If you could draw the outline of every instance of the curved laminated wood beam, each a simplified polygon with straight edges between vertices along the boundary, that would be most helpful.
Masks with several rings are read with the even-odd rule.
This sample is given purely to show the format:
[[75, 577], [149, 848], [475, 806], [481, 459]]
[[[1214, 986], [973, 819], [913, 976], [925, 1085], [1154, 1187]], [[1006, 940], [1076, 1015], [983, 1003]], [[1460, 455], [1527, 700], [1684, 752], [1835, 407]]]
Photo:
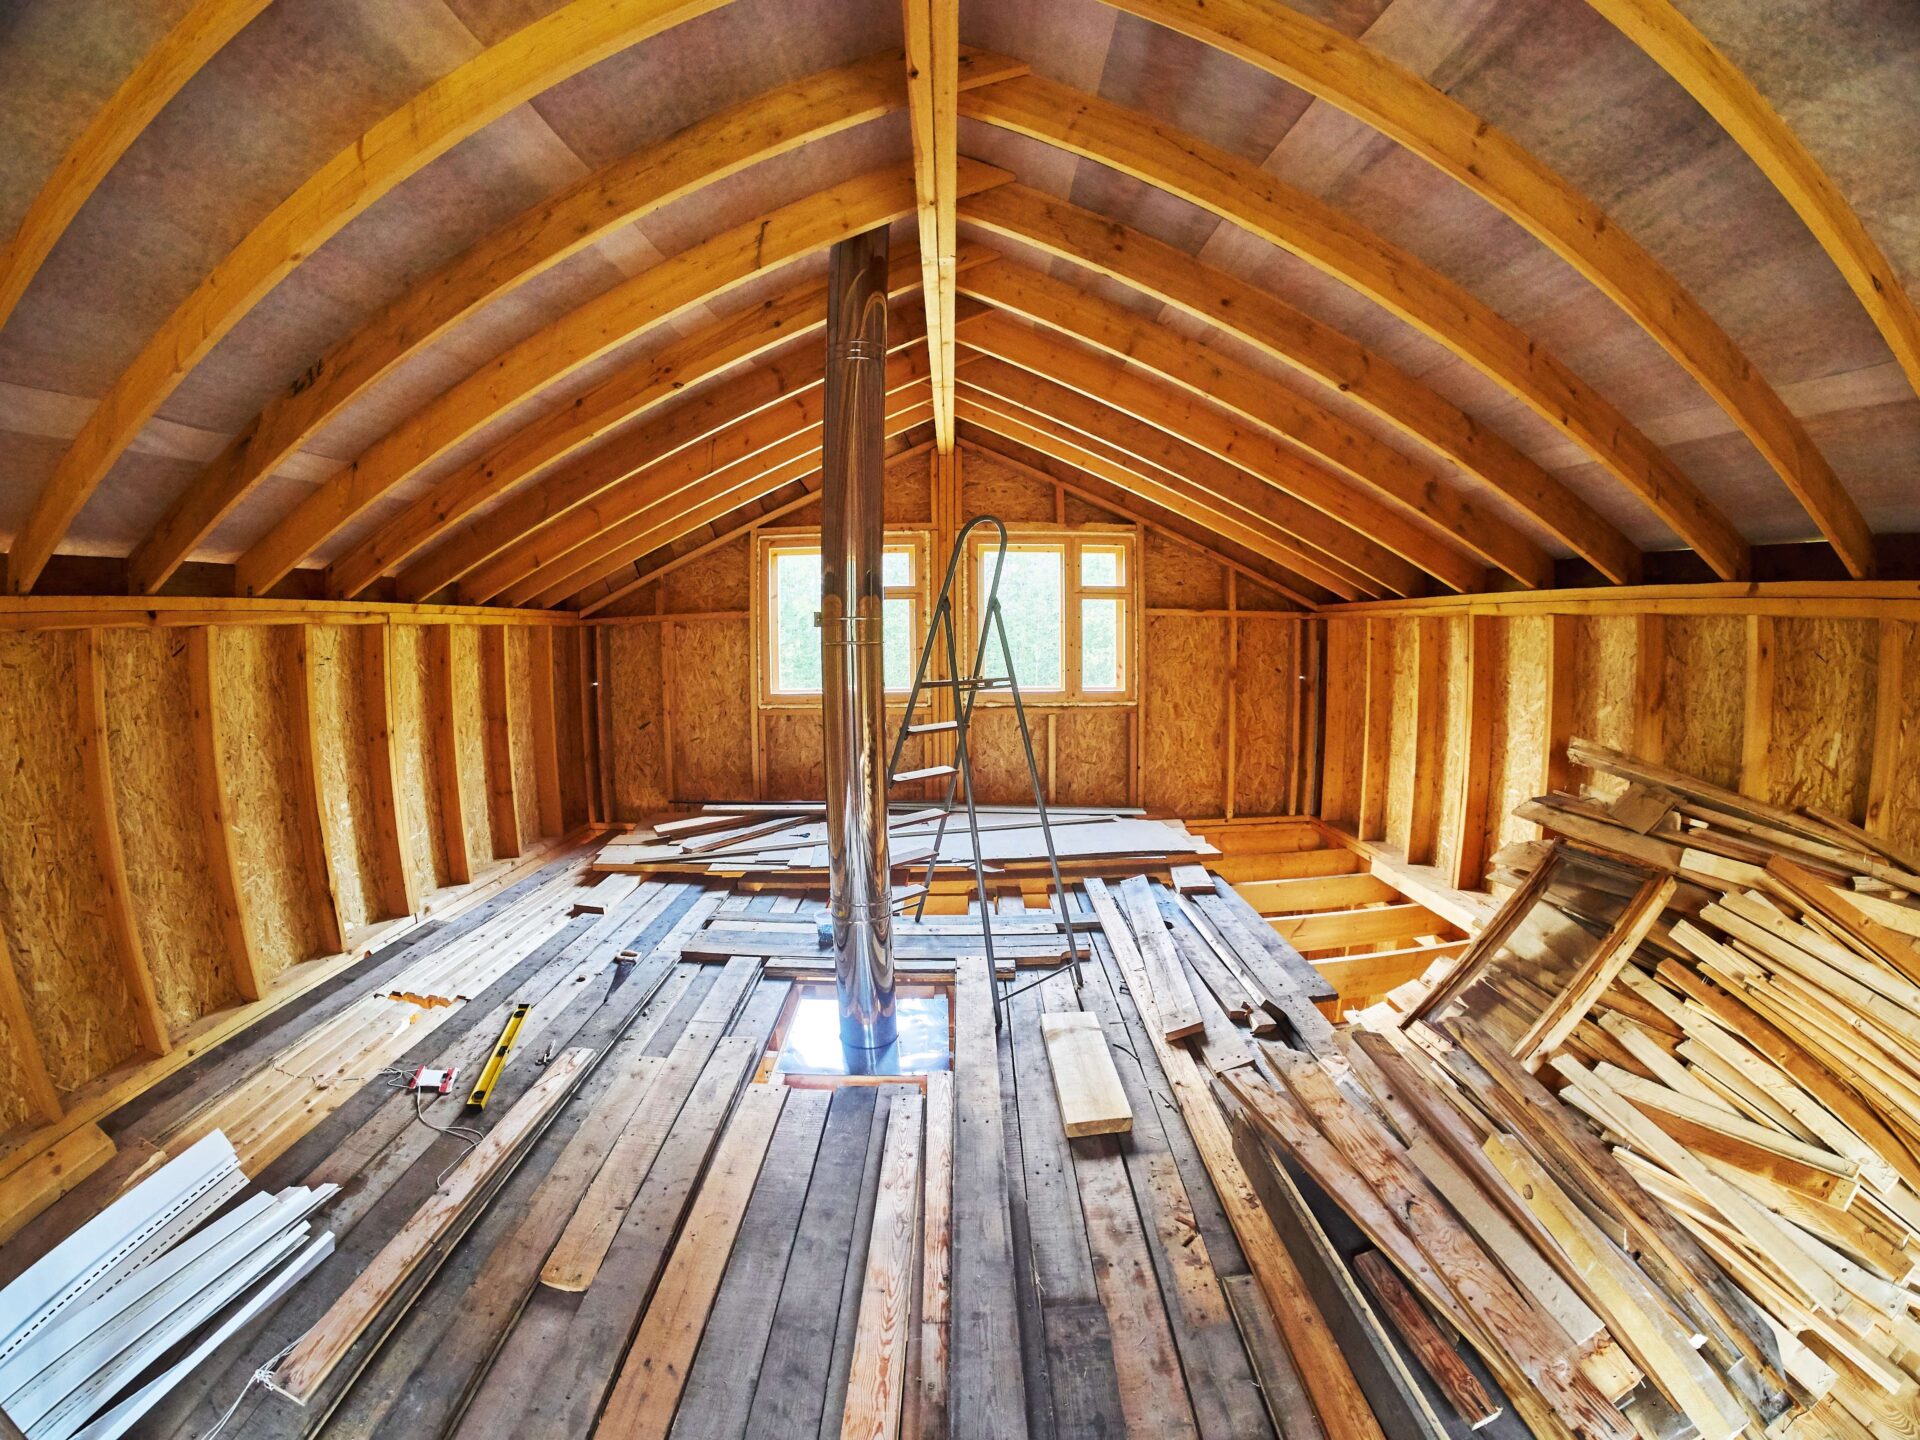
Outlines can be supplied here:
[[1880, 332], [1916, 393], [1920, 393], [1920, 315], [1894, 268], [1831, 178], [1745, 74], [1668, 0], [1589, 0], [1590, 5], [1637, 45], [1693, 97], [1760, 168], [1827, 252]]
[[[1107, 397], [999, 359], [987, 358], [967, 368], [967, 386], [980, 404], [1011, 404], [1082, 436], [1075, 444], [1137, 472], [1175, 477], [1180, 493], [1201, 496], [1211, 508], [1249, 517], [1299, 553], [1287, 563], [1336, 594], [1353, 589], [1414, 595], [1426, 589], [1420, 570], [1364, 534], [1210, 452], [1137, 416]], [[967, 326], [961, 326], [962, 344], [972, 343]], [[1077, 377], [1099, 379], [1097, 371]]]
[[917, 217], [925, 303], [927, 343], [934, 363], [932, 384], [936, 446], [941, 454], [950, 453], [954, 442], [953, 410], [956, 226], [958, 23], [959, 0], [903, 0], [903, 20], [910, 134], [916, 181]]
[[[780, 436], [749, 422], [738, 437], [708, 460], [702, 453], [679, 456], [653, 475], [649, 496], [637, 494], [590, 539], [553, 556], [512, 592], [527, 595], [529, 604], [541, 608], [556, 605], [641, 555], [786, 483], [785, 471], [804, 461], [802, 474], [820, 466], [821, 429], [817, 412], [812, 422]], [[930, 416], [929, 360], [923, 343], [915, 353], [890, 359], [885, 418], [889, 437], [924, 421]], [[697, 514], [703, 517], [672, 533], [655, 538], [669, 516]], [[767, 479], [779, 471], [784, 479]]]
[[[897, 111], [906, 101], [897, 54], [887, 53], [805, 77], [706, 118], [632, 155], [621, 158], [524, 212], [421, 280], [315, 362], [296, 387], [271, 401], [234, 441], [194, 479], [128, 560], [129, 589], [152, 594], [242, 499], [338, 413], [389, 372], [460, 322], [612, 233], [689, 194], [809, 143]], [[1023, 64], [979, 51], [961, 55], [960, 85], [976, 85], [1026, 72]]]
[[[1124, 465], [1089, 447], [1087, 438], [1058, 426], [1044, 416], [1000, 400], [964, 384], [958, 391], [957, 416], [968, 424], [1084, 472], [1092, 480], [1108, 483], [1130, 496], [1175, 513], [1214, 537], [1231, 541], [1275, 569], [1279, 575], [1261, 574], [1260, 581], [1308, 608], [1356, 592], [1346, 582], [1330, 590], [1303, 572], [1315, 569], [1309, 554], [1290, 541], [1279, 540], [1268, 530], [1181, 487], [1176, 476], [1156, 470], [1129, 456]], [[1295, 563], [1305, 554], [1308, 564]]]
[[1116, 7], [1229, 53], [1347, 112], [1453, 177], [1526, 229], [1617, 303], [1691, 375], [1739, 427], [1798, 500], [1855, 578], [1870, 578], [1875, 568], [1871, 532], [1803, 425], [1725, 332], [1660, 263], [1563, 177], [1514, 140], [1418, 75], [1334, 28], [1270, 0], [1108, 0]]
[[0, 328], [4, 325], [60, 238], [104, 178], [152, 120], [219, 51], [267, 7], [271, 0], [199, 0], [141, 60], [66, 152], [27, 209], [13, 237], [0, 252]]
[[1296, 445], [1401, 510], [1533, 588], [1553, 588], [1553, 559], [1501, 516], [1484, 511], [1444, 481], [1380, 440], [1229, 356], [1110, 301], [1008, 258], [969, 271], [964, 288], [969, 295], [1138, 366]]
[[109, 389], [34, 504], [10, 551], [6, 582], [14, 593], [27, 593], [79, 511], [134, 438], [188, 373], [288, 273], [360, 213], [440, 155], [534, 96], [655, 33], [723, 6], [728, 0], [573, 0], [463, 63], [392, 113], [329, 161], [253, 229], [178, 308]]
[[1137, 370], [1132, 370], [1086, 348], [992, 312], [959, 325], [961, 343], [1075, 390], [1177, 437], [1307, 504], [1460, 592], [1486, 589], [1485, 569], [1438, 535], [1357, 490], [1350, 482], [1318, 467], [1269, 434], [1243, 424], [1228, 413]]
[[[574, 449], [573, 428], [595, 435], [633, 419], [737, 365], [741, 373], [679, 405], [642, 439], [621, 437], [574, 464], [559, 468], [465, 520], [436, 526], [430, 545], [397, 573], [396, 593], [418, 599], [472, 576], [463, 593], [492, 599], [493, 566], [522, 539], [624, 479], [628, 473], [823, 378], [823, 357], [818, 353], [782, 355], [742, 364], [825, 325], [825, 281], [812, 280], [669, 345], [635, 369], [609, 378], [575, 405], [543, 416], [437, 487], [462, 494], [468, 469], [516, 480], [530, 473], [533, 459]], [[891, 295], [919, 287], [918, 257], [910, 251], [893, 257], [888, 282]]]
[[[826, 248], [836, 241], [913, 212], [910, 168], [894, 166], [853, 178], [715, 236], [592, 299], [523, 341], [427, 404], [314, 491], [236, 562], [236, 591], [259, 596], [371, 504], [496, 417], [674, 315], [792, 261]], [[418, 548], [435, 525], [458, 517], [505, 487], [505, 476], [477, 475], [463, 492], [437, 485], [430, 499], [410, 507], [338, 563], [328, 577], [333, 594], [348, 598]], [[1007, 172], [973, 165], [963, 168], [962, 185], [991, 184]]]
[[[567, 599], [583, 618], [592, 615], [645, 583], [646, 576], [637, 576], [630, 581], [619, 581], [620, 573], [675, 540], [795, 481], [817, 490], [820, 455], [818, 445], [713, 499], [696, 500], [680, 509], [663, 507], [644, 535], [639, 535], [609, 567]], [[930, 392], [926, 392], [898, 407], [891, 401], [884, 429], [889, 440], [928, 422], [932, 415]]]
[[1745, 578], [1749, 568], [1748, 546], [1729, 521], [1653, 443], [1591, 387], [1469, 292], [1313, 196], [1284, 185], [1257, 166], [1142, 114], [1053, 82], [1027, 75], [962, 95], [961, 114], [1052, 144], [1171, 193], [1293, 254], [1362, 294], [1471, 364], [1568, 436], [1632, 491], [1725, 579]]
[[1631, 541], [1580, 497], [1495, 432], [1477, 423], [1446, 399], [1366, 347], [1267, 292], [1113, 220], [1017, 183], [971, 196], [961, 207], [961, 221], [1095, 271], [1221, 330], [1341, 394], [1461, 468], [1546, 528], [1610, 579], [1625, 584], [1639, 583], [1642, 560]]

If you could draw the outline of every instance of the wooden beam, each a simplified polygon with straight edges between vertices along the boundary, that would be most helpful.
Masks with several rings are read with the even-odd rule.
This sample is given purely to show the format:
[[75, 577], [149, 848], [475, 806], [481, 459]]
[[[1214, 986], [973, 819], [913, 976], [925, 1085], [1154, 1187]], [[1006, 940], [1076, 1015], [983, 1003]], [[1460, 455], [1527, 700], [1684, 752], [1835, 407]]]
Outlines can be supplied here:
[[1722, 578], [1743, 578], [1749, 569], [1747, 546], [1733, 526], [1627, 418], [1559, 361], [1466, 290], [1312, 195], [1286, 186], [1258, 166], [1144, 115], [1056, 83], [1028, 75], [962, 95], [961, 114], [1069, 150], [1182, 198], [1294, 254], [1364, 295], [1465, 360], [1587, 451], [1700, 554]]
[[1775, 621], [1769, 616], [1749, 616], [1745, 623], [1745, 667], [1744, 671], [1742, 753], [1739, 789], [1742, 794], [1764, 802], [1772, 802], [1772, 743], [1774, 700]]
[[[895, 55], [883, 53], [839, 68], [812, 74], [703, 119], [654, 144], [614, 161], [520, 214], [423, 279], [319, 358], [296, 386], [276, 396], [192, 482], [129, 558], [129, 588], [140, 594], [154, 591], [231, 510], [332, 418], [384, 376], [471, 315], [551, 270], [614, 231], [742, 170], [893, 112], [904, 104]], [[964, 57], [970, 78], [1018, 74], [1024, 65], [974, 53]]]
[[1500, 701], [1495, 664], [1496, 627], [1504, 623], [1491, 617], [1470, 616], [1457, 623], [1457, 642], [1462, 646], [1467, 677], [1460, 763], [1455, 776], [1457, 831], [1453, 848], [1450, 882], [1456, 889], [1474, 890], [1481, 889], [1485, 878], [1489, 823], [1492, 809], [1491, 782], [1493, 723]]
[[1911, 636], [1911, 626], [1903, 621], [1879, 621], [1875, 716], [1868, 788], [1863, 823], [1866, 830], [1882, 838], [1892, 833], [1894, 795], [1903, 758], [1904, 718], [1906, 703], [1906, 658]]
[[1656, 764], [1664, 763], [1666, 726], [1666, 668], [1667, 650], [1665, 617], [1655, 614], [1636, 616], [1633, 740], [1634, 753], [1640, 758]]
[[[401, 831], [398, 779], [400, 772], [391, 661], [391, 626], [362, 626], [358, 637], [368, 732], [364, 738], [369, 775], [373, 830], [369, 840], [386, 910], [391, 915], [410, 915], [419, 913], [423, 883], [415, 871]], [[533, 632], [551, 646], [554, 637], [550, 628], [540, 628]]]
[[[423, 406], [306, 497], [236, 561], [236, 592], [262, 595], [316, 548], [375, 502], [500, 414], [672, 317], [791, 261], [911, 212], [913, 203], [911, 167], [892, 165], [851, 178], [698, 243], [577, 307]], [[416, 550], [427, 534], [417, 506], [404, 511], [328, 569], [332, 594], [351, 597]], [[432, 489], [438, 522], [458, 518], [499, 491], [500, 478], [486, 474], [459, 488], [442, 481]], [[960, 186], [969, 191], [1008, 178], [1007, 173], [971, 160], [961, 167]]]
[[213, 627], [200, 626], [187, 631], [191, 720], [195, 750], [195, 769], [203, 833], [209, 859], [209, 877], [228, 952], [229, 963], [237, 991], [244, 1001], [260, 1001], [267, 995], [246, 912], [246, 895], [240, 883], [229, 805], [225, 755], [220, 719], [220, 685]]
[[48, 255], [102, 180], [160, 111], [226, 44], [264, 10], [271, 0], [199, 0], [141, 60], [70, 146], [27, 209], [11, 240], [0, 252], [0, 325], [2, 329]]
[[657, 32], [722, 6], [727, 0], [634, 0], [612, 7], [603, 0], [574, 0], [470, 58], [389, 114], [313, 173], [228, 253], [154, 335], [108, 390], [35, 502], [10, 551], [7, 582], [13, 593], [26, 593], [88, 499], [126, 448], [190, 371], [282, 279], [345, 225], [426, 165], [530, 98]]
[[[1486, 589], [1485, 570], [1448, 541], [1365, 495], [1273, 437], [1245, 427], [1225, 411], [1087, 349], [990, 312], [960, 323], [960, 340], [969, 347], [1090, 397], [1182, 440], [1292, 496], [1460, 591]], [[970, 371], [970, 383], [997, 385]]]
[[107, 701], [99, 631], [87, 630], [76, 639], [76, 675], [80, 747], [89, 813], [87, 817], [98, 858], [104, 900], [116, 958], [126, 982], [134, 1018], [144, 1051], [151, 1055], [165, 1055], [171, 1047], [168, 1024], [159, 1004], [140, 931], [134, 900], [130, 892], [111, 771]]
[[452, 885], [471, 883], [473, 870], [467, 839], [454, 700], [452, 626], [431, 627], [423, 638], [428, 667], [426, 728], [433, 734], [434, 782], [441, 812], [448, 876]]
[[970, 270], [961, 284], [965, 293], [1160, 376], [1164, 380], [1316, 456], [1353, 485], [1385, 499], [1394, 508], [1530, 586], [1550, 589], [1553, 577], [1552, 559], [1502, 517], [1485, 512], [1439, 477], [1364, 430], [1290, 390], [1217, 348], [1173, 331], [1134, 311], [1006, 257]]
[[1651, 57], [1705, 109], [1761, 169], [1823, 247], [1874, 322], [1915, 391], [1920, 393], [1920, 316], [1894, 268], [1833, 181], [1746, 75], [1668, 0], [1588, 0], [1591, 5]]
[[1064, 259], [1133, 288], [1233, 336], [1353, 402], [1463, 469], [1530, 515], [1614, 581], [1635, 584], [1641, 572], [1639, 553], [1627, 537], [1574, 493], [1498, 435], [1380, 355], [1254, 285], [1198, 262], [1185, 252], [1093, 212], [1017, 183], [972, 196], [960, 208], [968, 224]]
[[11, 1039], [14, 1057], [19, 1069], [29, 1115], [42, 1124], [55, 1124], [63, 1118], [63, 1105], [46, 1067], [43, 1049], [33, 1026], [20, 985], [12, 945], [4, 924], [0, 921], [0, 1026]]
[[902, 0], [910, 139], [913, 153], [915, 208], [918, 225], [937, 452], [951, 453], [954, 442], [953, 388], [956, 256], [957, 244], [958, 0]]
[[1391, 730], [1394, 678], [1392, 622], [1385, 619], [1366, 620], [1364, 728], [1356, 835], [1365, 841], [1385, 838], [1388, 789], [1392, 780]]
[[1449, 681], [1443, 662], [1443, 621], [1426, 617], [1414, 622], [1415, 672], [1413, 703], [1411, 710], [1413, 765], [1409, 784], [1408, 827], [1404, 858], [1409, 865], [1432, 865], [1437, 855], [1441, 796], [1449, 737], [1441, 723]]
[[557, 836], [565, 831], [559, 744], [562, 716], [560, 709], [556, 646], [552, 629], [530, 629], [527, 639], [531, 649], [532, 721], [531, 745], [542, 836]]
[[1714, 398], [1788, 486], [1856, 579], [1873, 575], [1873, 540], [1864, 520], [1802, 424], [1723, 329], [1678, 281], [1600, 207], [1518, 142], [1415, 73], [1340, 30], [1268, 0], [1118, 0], [1118, 7], [1223, 50], [1339, 108], [1444, 171], [1515, 221], [1614, 301]]
[[489, 818], [494, 857], [507, 858], [519, 855], [522, 849], [515, 770], [512, 754], [511, 720], [514, 706], [514, 687], [507, 649], [507, 629], [495, 626], [480, 633], [484, 738]]
[[[353, 863], [351, 856], [337, 855], [325, 818], [328, 782], [318, 742], [312, 626], [301, 626], [296, 633], [294, 649], [289, 661], [293, 671], [290, 688], [297, 700], [293, 708], [289, 742], [296, 774], [288, 777], [299, 818], [304, 875], [321, 884], [320, 917], [326, 954], [346, 950], [346, 932], [340, 909], [342, 867]], [[345, 776], [333, 777], [344, 783]]]

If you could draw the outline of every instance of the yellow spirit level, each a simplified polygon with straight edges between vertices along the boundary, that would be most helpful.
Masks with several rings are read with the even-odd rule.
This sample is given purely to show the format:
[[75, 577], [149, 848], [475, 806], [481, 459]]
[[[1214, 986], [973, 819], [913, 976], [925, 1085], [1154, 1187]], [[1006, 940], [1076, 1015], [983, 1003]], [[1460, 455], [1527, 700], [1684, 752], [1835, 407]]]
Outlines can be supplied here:
[[530, 1008], [529, 1004], [523, 1003], [516, 1006], [507, 1021], [490, 1057], [482, 1069], [466, 1103], [469, 1108], [481, 1109], [485, 1107]]

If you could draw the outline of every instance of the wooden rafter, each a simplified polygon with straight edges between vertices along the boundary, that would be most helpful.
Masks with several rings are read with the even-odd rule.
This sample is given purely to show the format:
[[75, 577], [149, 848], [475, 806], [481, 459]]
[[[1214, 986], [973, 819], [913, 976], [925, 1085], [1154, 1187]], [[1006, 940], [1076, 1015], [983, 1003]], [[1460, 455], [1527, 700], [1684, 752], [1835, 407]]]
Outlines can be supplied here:
[[724, 5], [728, 0], [573, 0], [473, 57], [416, 95], [327, 162], [252, 230], [180, 305], [109, 389], [37, 498], [9, 553], [6, 582], [14, 594], [29, 591], [75, 517], [137, 434], [196, 364], [286, 275], [347, 223], [424, 166], [531, 97], [653, 34]]
[[1330, 26], [1268, 0], [1111, 0], [1117, 7], [1214, 46], [1311, 93], [1385, 134], [1471, 189], [1527, 230], [1617, 303], [1689, 373], [1741, 429], [1792, 492], [1856, 579], [1874, 573], [1873, 543], [1865, 522], [1802, 424], [1727, 334], [1663, 266], [1573, 185], [1513, 139], [1407, 68]]
[[1668, 0], [1588, 0], [1591, 5], [1651, 57], [1703, 107], [1758, 165], [1827, 252], [1881, 333], [1916, 393], [1920, 393], [1920, 314], [1894, 268], [1830, 177], [1744, 73]]
[[928, 346], [932, 367], [936, 443], [940, 453], [950, 453], [953, 445], [953, 391], [955, 296], [957, 238], [958, 0], [903, 0], [906, 75]]
[[960, 217], [971, 226], [1015, 240], [1115, 280], [1235, 337], [1352, 401], [1461, 469], [1534, 519], [1616, 583], [1637, 584], [1641, 573], [1640, 555], [1629, 539], [1581, 498], [1495, 432], [1469, 418], [1458, 407], [1375, 352], [1263, 290], [1109, 218], [1019, 184], [1010, 184], [967, 198]]
[[1315, 465], [1278, 440], [1239, 421], [1225, 411], [1170, 387], [1165, 381], [1126, 367], [1086, 348], [996, 314], [984, 314], [960, 325], [962, 343], [1070, 387], [1181, 439], [1291, 495], [1460, 591], [1485, 589], [1485, 570], [1445, 539], [1360, 492], [1348, 482]]
[[1029, 75], [984, 87], [961, 96], [961, 114], [1090, 158], [1194, 204], [1292, 253], [1364, 295], [1465, 360], [1568, 436], [1625, 485], [1724, 578], [1743, 578], [1748, 571], [1748, 547], [1732, 524], [1652, 442], [1578, 376], [1466, 290], [1312, 195], [1285, 186], [1259, 167], [1135, 111], [1053, 82]]
[[[843, 239], [913, 212], [912, 177], [908, 166], [890, 166], [858, 176], [737, 226], [674, 256], [591, 300], [520, 343], [419, 410], [308, 496], [236, 562], [236, 592], [263, 595], [290, 570], [373, 503], [496, 417], [635, 337], [700, 303]], [[418, 532], [410, 509], [334, 566], [328, 578], [336, 594], [349, 597], [413, 551]], [[431, 509], [441, 518], [458, 518], [473, 497], [449, 494], [445, 485], [436, 487]], [[972, 162], [962, 170], [961, 184], [969, 189], [1007, 178], [1006, 172]], [[490, 476], [475, 493], [498, 485]]]
[[[1357, 549], [1376, 548], [1305, 506], [1137, 421], [1024, 372], [990, 361], [968, 370], [958, 392], [970, 421], [1084, 470], [1145, 499], [1201, 517], [1215, 530], [1338, 597], [1393, 589], [1332, 549], [1344, 534]], [[1390, 570], [1416, 589], [1418, 572], [1382, 551], [1383, 565], [1369, 555], [1358, 556], [1358, 565]]]
[[264, 9], [272, 0], [199, 0], [141, 60], [66, 152], [28, 208], [12, 238], [0, 253], [0, 328], [4, 326], [40, 268], [89, 197], [138, 136], [181, 88]]
[[[719, 478], [766, 456], [797, 438], [817, 434], [823, 411], [823, 386], [813, 385], [791, 399], [754, 411], [691, 446], [680, 448], [652, 464], [631, 469], [626, 479], [504, 551], [474, 582], [512, 606], [527, 603], [599, 556], [619, 548], [621, 531], [633, 518], [669, 498], [718, 486]], [[889, 393], [924, 385], [928, 378], [926, 357], [918, 325], [894, 350], [908, 350], [889, 359], [887, 381]], [[471, 595], [463, 589], [463, 599], [478, 600], [478, 587]]]
[[1550, 588], [1553, 577], [1552, 559], [1501, 516], [1482, 509], [1434, 474], [1356, 426], [1226, 354], [1083, 289], [1007, 258], [968, 272], [966, 293], [1146, 370], [1272, 434], [1285, 439], [1419, 524], [1447, 537], [1531, 587]]

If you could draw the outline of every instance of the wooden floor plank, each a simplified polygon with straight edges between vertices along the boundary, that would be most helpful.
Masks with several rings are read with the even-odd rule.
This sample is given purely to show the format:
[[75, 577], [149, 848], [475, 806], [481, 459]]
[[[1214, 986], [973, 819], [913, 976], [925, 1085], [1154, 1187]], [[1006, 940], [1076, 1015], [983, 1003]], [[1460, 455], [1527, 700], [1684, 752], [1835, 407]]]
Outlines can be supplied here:
[[909, 1087], [892, 1099], [863, 1278], [849, 1377], [841, 1417], [840, 1440], [897, 1440], [906, 1394], [906, 1357], [918, 1271], [916, 1248], [924, 1102], [918, 1091]]
[[822, 1440], [834, 1440], [838, 1436], [848, 1386], [858, 1319], [858, 1306], [865, 1275], [866, 1251], [871, 1235], [887, 1132], [891, 1117], [892, 1086], [877, 1087], [874, 1124], [865, 1153], [865, 1167], [860, 1177], [852, 1240], [846, 1268], [837, 1279], [839, 1294], [830, 1343], [821, 1412], [815, 1433]]
[[930, 1072], [926, 1082], [926, 1140], [923, 1166], [921, 1290], [919, 1312], [920, 1337], [916, 1371], [917, 1393], [908, 1401], [917, 1411], [912, 1432], [915, 1440], [946, 1440], [949, 1429], [947, 1412], [950, 1345], [952, 1190], [954, 1117], [952, 1072]]

